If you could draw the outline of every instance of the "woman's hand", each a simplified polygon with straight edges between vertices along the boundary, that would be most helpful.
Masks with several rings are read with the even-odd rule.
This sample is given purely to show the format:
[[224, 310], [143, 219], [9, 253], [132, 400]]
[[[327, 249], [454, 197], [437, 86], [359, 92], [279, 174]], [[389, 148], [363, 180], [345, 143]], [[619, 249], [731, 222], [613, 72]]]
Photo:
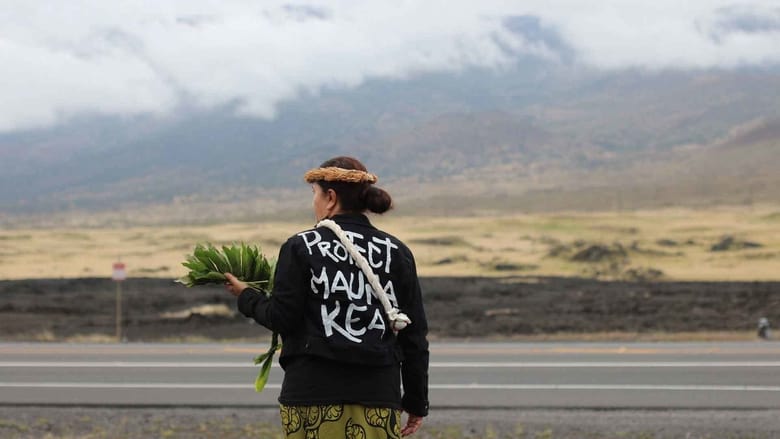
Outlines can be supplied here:
[[236, 297], [240, 295], [240, 293], [249, 286], [244, 282], [239, 280], [234, 276], [230, 273], [224, 273], [225, 278], [226, 276], [227, 282], [225, 285], [226, 290]]
[[415, 415], [409, 413], [406, 425], [402, 428], [401, 433], [402, 436], [408, 436], [413, 434], [419, 429], [423, 422], [423, 417]]

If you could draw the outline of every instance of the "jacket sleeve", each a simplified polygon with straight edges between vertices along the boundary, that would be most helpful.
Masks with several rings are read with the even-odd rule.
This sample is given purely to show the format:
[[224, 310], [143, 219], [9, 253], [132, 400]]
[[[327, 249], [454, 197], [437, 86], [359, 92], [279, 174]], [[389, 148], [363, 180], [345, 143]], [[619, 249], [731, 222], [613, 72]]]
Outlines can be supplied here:
[[238, 309], [245, 316], [253, 319], [260, 324], [275, 332], [283, 334], [293, 332], [301, 327], [303, 319], [306, 296], [306, 269], [295, 250], [293, 237], [281, 247], [275, 269], [274, 284], [271, 295], [267, 296], [251, 289], [246, 289], [238, 296]]
[[403, 353], [403, 361], [401, 365], [401, 371], [404, 393], [402, 400], [402, 408], [409, 413], [419, 416], [427, 416], [429, 407], [428, 394], [428, 379], [429, 353], [427, 337], [427, 323], [422, 300], [422, 296], [413, 255], [408, 251], [407, 261], [408, 266], [406, 282], [404, 288], [406, 303], [401, 303], [402, 311], [408, 315], [412, 322], [409, 326], [398, 332], [398, 342]]

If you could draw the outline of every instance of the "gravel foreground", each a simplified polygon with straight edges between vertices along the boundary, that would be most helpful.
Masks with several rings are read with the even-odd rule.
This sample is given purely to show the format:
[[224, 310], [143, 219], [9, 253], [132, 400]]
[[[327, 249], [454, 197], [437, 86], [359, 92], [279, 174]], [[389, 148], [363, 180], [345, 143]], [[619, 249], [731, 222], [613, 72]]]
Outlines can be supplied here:
[[[419, 432], [412, 439], [500, 439], [507, 438], [540, 439], [579, 439], [600, 438], [645, 439], [678, 438], [691, 439], [761, 439], [780, 438], [780, 410], [721, 411], [701, 410], [560, 410], [534, 409], [468, 410], [455, 409], [433, 411]], [[7, 406], [0, 408], [0, 438], [236, 438], [283, 439], [277, 410], [266, 408], [123, 408]]]

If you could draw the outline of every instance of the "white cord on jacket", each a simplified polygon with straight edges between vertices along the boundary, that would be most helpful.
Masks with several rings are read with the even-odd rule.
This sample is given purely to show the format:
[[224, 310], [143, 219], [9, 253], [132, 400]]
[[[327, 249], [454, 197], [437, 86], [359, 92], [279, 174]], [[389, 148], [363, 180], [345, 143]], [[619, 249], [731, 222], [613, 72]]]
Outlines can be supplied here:
[[409, 317], [398, 309], [392, 306], [380, 283], [378, 278], [369, 265], [365, 257], [357, 251], [354, 245], [337, 223], [329, 219], [324, 219], [317, 224], [317, 227], [325, 227], [333, 231], [345, 247], [352, 258], [365, 275], [373, 291], [374, 296], [378, 298], [384, 309], [387, 316], [390, 321], [391, 328], [396, 332], [401, 330], [411, 323]]

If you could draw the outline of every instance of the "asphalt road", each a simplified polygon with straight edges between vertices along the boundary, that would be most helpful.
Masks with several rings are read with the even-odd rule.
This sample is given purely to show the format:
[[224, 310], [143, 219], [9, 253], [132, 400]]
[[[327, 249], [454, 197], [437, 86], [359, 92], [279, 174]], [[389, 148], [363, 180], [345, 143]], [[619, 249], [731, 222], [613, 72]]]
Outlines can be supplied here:
[[[780, 409], [780, 342], [752, 342], [748, 343], [435, 343], [431, 345], [430, 396], [432, 408], [592, 408], [629, 409], [660, 408], [730, 409]], [[264, 345], [232, 344], [83, 344], [0, 343], [0, 404], [5, 405], [186, 406], [275, 406], [283, 371], [275, 364], [265, 391], [259, 394], [252, 389], [257, 370], [251, 359], [268, 347]]]

